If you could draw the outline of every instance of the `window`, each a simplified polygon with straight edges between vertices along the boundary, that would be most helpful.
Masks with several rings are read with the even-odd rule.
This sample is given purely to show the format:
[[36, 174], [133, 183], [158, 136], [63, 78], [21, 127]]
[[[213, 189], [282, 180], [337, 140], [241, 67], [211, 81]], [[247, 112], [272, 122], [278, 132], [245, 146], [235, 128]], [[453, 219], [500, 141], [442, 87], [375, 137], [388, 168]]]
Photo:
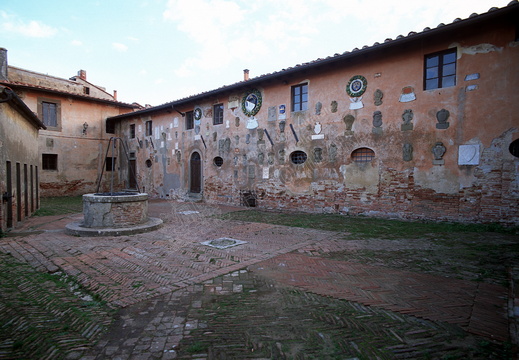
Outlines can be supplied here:
[[185, 122], [186, 126], [186, 130], [189, 130], [194, 128], [194, 115], [193, 111], [188, 111], [187, 113], [186, 111]]
[[152, 121], [150, 120], [148, 121], [146, 121], [145, 126], [145, 136], [152, 136]]
[[84, 90], [84, 94], [86, 95], [90, 95], [90, 88], [88, 87], [84, 87], [83, 90]]
[[295, 151], [290, 154], [290, 158], [293, 164], [301, 164], [305, 163], [307, 159], [307, 155], [305, 152], [301, 151]]
[[115, 170], [116, 164], [116, 157], [106, 157], [105, 164], [105, 171], [110, 171]]
[[354, 162], [359, 163], [370, 162], [375, 158], [375, 154], [374, 151], [368, 148], [358, 148], [352, 152], [351, 157]]
[[213, 106], [213, 125], [223, 124], [223, 108], [224, 110], [223, 104], [218, 104]]
[[42, 169], [45, 170], [58, 170], [58, 155], [56, 154], [42, 154]]
[[60, 130], [60, 122], [61, 118], [60, 113], [61, 109], [61, 105], [60, 101], [52, 99], [44, 98], [37, 98], [37, 108], [38, 116], [47, 127], [51, 130]]
[[519, 139], [517, 139], [511, 143], [509, 147], [509, 150], [512, 155], [519, 158]]
[[136, 128], [136, 125], [134, 124], [130, 124], [130, 138], [135, 138], [136, 134], [135, 132]]
[[308, 85], [307, 83], [295, 86], [292, 87], [292, 111], [294, 112], [299, 111], [303, 111], [308, 109]]
[[106, 133], [113, 134], [115, 133], [115, 121], [108, 119], [105, 121], [105, 125]]
[[223, 158], [218, 156], [213, 159], [213, 162], [215, 166], [220, 167], [223, 165]]
[[456, 67], [457, 49], [451, 49], [449, 50], [428, 55], [425, 57], [424, 72], [424, 90], [428, 90], [433, 89], [449, 87], [456, 85]]

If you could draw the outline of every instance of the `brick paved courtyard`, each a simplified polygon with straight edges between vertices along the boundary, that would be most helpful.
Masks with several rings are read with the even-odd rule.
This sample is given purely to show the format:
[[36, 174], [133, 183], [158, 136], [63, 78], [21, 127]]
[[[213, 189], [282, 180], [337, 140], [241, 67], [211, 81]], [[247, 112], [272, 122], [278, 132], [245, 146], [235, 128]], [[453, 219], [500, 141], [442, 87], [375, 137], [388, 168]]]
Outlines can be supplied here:
[[[247, 358], [352, 358], [445, 358], [470, 354], [472, 358], [500, 358], [496, 345], [514, 341], [515, 324], [510, 316], [516, 308], [513, 291], [508, 285], [463, 280], [350, 261], [342, 261], [325, 256], [332, 251], [352, 251], [352, 244], [362, 247], [361, 243], [343, 241], [340, 233], [267, 224], [227, 220], [214, 216], [239, 209], [195, 204], [155, 201], [150, 203], [150, 215], [162, 218], [166, 224], [159, 230], [144, 234], [116, 237], [75, 237], [64, 234], [64, 224], [81, 219], [82, 214], [30, 219], [18, 235], [0, 239], [0, 252], [14, 257], [37, 271], [52, 273], [59, 271], [74, 277], [91, 293], [118, 312], [110, 326], [105, 317], [81, 347], [67, 349], [68, 358], [100, 359]], [[204, 245], [202, 242], [221, 238], [242, 240], [243, 244], [223, 249]], [[470, 348], [488, 342], [488, 352], [472, 353]], [[221, 300], [234, 305], [232, 312], [224, 313]], [[370, 325], [387, 330], [369, 332]]]

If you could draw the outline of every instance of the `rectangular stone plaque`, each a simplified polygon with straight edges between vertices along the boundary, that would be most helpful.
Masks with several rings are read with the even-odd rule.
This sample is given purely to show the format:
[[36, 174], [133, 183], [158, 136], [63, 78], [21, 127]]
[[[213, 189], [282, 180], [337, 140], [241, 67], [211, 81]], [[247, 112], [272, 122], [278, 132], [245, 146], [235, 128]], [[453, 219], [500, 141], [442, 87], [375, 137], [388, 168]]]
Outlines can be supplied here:
[[458, 165], [479, 165], [480, 156], [479, 145], [460, 145], [458, 153]]

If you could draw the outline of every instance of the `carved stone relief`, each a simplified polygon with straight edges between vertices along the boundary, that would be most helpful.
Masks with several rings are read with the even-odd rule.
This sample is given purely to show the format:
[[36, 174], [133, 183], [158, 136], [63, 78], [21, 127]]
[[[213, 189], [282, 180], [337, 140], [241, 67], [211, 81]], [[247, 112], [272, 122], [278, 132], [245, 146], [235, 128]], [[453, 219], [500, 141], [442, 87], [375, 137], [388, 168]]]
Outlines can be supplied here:
[[315, 113], [316, 115], [320, 115], [321, 114], [322, 104], [321, 102], [317, 102], [315, 106]]
[[412, 144], [406, 143], [403, 146], [403, 161], [412, 161], [413, 157], [413, 148]]
[[267, 160], [269, 165], [273, 165], [274, 163], [274, 154], [272, 153], [268, 153], [268, 160]]
[[285, 153], [286, 153], [284, 149], [280, 149], [282, 150], [279, 150], [278, 155], [280, 164], [284, 164], [285, 162]]
[[337, 101], [332, 101], [331, 104], [331, 111], [332, 113], [336, 113], [338, 109], [338, 105]]
[[383, 101], [382, 100], [383, 96], [383, 92], [379, 89], [377, 89], [374, 93], [374, 103], [377, 107], [378, 106], [382, 105]]
[[261, 151], [258, 155], [258, 162], [261, 166], [264, 162], [264, 153], [262, 152]]
[[314, 162], [318, 163], [322, 161], [322, 149], [320, 148], [314, 148]]
[[433, 161], [433, 165], [444, 165], [444, 161], [443, 157], [446, 151], [446, 149], [442, 142], [436, 142], [433, 148], [432, 147], [432, 152], [434, 157]]
[[277, 106], [273, 106], [268, 108], [268, 121], [276, 121], [277, 117]]
[[353, 134], [352, 127], [353, 124], [355, 120], [355, 118], [353, 115], [349, 114], [348, 114], [344, 116], [343, 121], [344, 122], [346, 126], [346, 130], [345, 135], [349, 135]]
[[329, 154], [329, 158], [330, 162], [335, 162], [337, 154], [337, 144], [336, 146], [333, 142], [330, 146], [328, 153]]
[[413, 120], [414, 116], [412, 109], [406, 109], [402, 115], [403, 124], [401, 126], [401, 131], [406, 131], [413, 130], [413, 124], [411, 121]]
[[240, 123], [240, 119], [239, 117], [235, 117], [235, 126], [238, 127], [239, 127]]
[[375, 111], [373, 114], [373, 126], [377, 128], [381, 127], [382, 125], [382, 115], [381, 111]]
[[450, 113], [449, 111], [445, 109], [441, 109], [436, 114], [436, 116], [438, 123], [436, 124], [436, 128], [439, 129], [447, 129], [449, 126], [449, 122], [447, 122], [448, 119], [450, 115]]

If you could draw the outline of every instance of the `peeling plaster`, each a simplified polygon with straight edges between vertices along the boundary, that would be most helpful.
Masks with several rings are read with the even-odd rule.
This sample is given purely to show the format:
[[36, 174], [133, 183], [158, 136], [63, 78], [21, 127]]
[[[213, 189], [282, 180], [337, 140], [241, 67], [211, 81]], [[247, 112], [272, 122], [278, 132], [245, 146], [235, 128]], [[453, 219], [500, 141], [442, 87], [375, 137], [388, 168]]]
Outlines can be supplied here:
[[473, 55], [480, 54], [484, 54], [497, 51], [502, 53], [503, 47], [498, 47], [494, 45], [488, 43], [484, 43], [467, 47], [464, 47], [457, 43], [453, 43], [451, 47], [457, 47], [458, 49], [458, 59], [461, 58], [462, 53], [463, 54]]

